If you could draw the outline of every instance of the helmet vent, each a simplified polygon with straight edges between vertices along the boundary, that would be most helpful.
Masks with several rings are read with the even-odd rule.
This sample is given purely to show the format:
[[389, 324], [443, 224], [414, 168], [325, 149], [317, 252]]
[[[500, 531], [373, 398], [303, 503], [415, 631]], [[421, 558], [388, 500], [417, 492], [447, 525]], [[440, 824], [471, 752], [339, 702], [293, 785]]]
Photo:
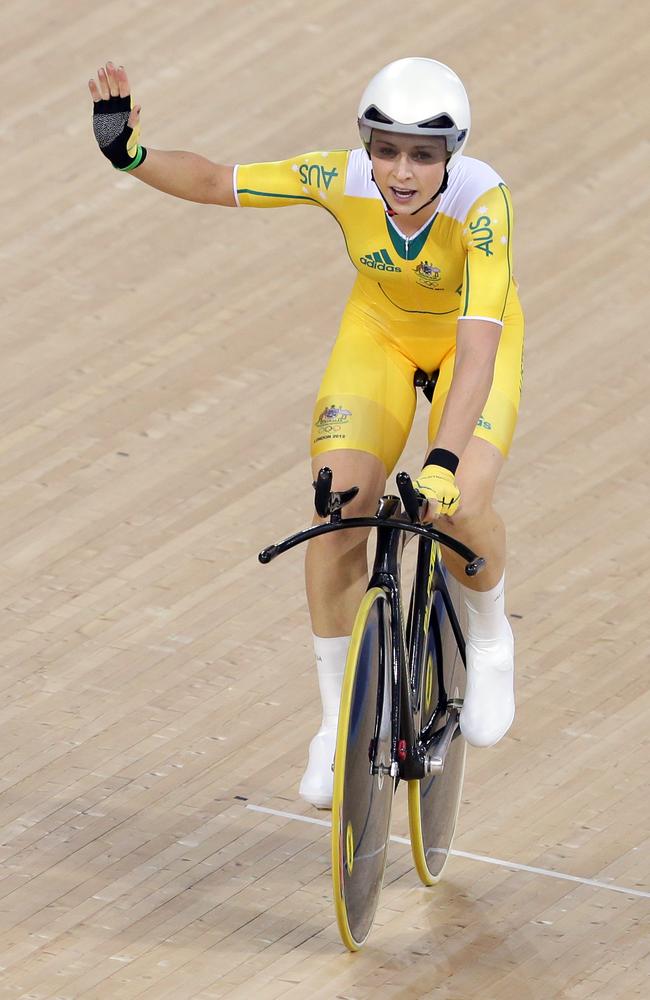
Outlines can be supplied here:
[[441, 115], [427, 121], [418, 123], [418, 127], [429, 129], [443, 129], [454, 128], [455, 124], [451, 118], [447, 115]]
[[363, 117], [368, 120], [376, 122], [380, 124], [387, 124], [391, 125], [395, 122], [383, 114], [375, 107], [371, 105], [364, 113]]

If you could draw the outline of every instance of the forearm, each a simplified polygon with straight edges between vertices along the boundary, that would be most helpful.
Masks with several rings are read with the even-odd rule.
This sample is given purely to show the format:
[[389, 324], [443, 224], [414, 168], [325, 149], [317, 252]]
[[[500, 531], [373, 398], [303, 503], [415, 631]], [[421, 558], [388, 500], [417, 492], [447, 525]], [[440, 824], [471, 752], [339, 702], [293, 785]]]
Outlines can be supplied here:
[[205, 204], [235, 205], [232, 183], [233, 168], [215, 163], [200, 155], [184, 151], [166, 151], [147, 148], [147, 155], [143, 163], [132, 171], [132, 175], [147, 184], [165, 193], [190, 201]]
[[451, 385], [445, 403], [439, 428], [431, 447], [443, 448], [461, 457], [471, 438], [490, 392], [493, 376], [493, 366], [477, 366], [466, 360], [457, 360]]

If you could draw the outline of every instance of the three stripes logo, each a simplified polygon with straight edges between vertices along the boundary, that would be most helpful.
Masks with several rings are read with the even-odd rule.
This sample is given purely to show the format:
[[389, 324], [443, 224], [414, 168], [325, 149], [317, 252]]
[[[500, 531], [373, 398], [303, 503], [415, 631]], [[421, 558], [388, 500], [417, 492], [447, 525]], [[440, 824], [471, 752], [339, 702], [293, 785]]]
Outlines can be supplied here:
[[401, 272], [402, 269], [394, 264], [385, 248], [380, 251], [374, 251], [365, 255], [360, 258], [361, 263], [371, 268], [382, 271], [389, 272]]

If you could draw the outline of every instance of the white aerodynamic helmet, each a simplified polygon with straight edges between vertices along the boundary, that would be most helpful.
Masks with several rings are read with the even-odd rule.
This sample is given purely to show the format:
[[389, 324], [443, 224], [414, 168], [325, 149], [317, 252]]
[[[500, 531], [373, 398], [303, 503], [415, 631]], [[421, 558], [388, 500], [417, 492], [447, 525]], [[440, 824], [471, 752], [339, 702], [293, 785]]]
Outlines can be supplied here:
[[418, 57], [410, 57], [391, 62], [380, 70], [371, 80], [364, 91], [359, 105], [358, 122], [362, 142], [369, 153], [372, 129], [389, 132], [445, 137], [449, 156], [447, 165], [450, 169], [459, 157], [469, 135], [471, 120], [469, 101], [461, 80], [449, 67], [433, 59]]

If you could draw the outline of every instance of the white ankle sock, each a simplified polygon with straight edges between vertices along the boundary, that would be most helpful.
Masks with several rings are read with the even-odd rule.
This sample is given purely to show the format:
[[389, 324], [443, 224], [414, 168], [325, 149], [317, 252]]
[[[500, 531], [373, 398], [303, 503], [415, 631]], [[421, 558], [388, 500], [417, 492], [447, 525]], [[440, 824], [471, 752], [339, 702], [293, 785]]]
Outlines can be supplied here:
[[313, 641], [317, 663], [318, 679], [323, 709], [322, 724], [321, 728], [331, 728], [337, 725], [342, 681], [351, 636], [326, 638], [313, 635]]
[[504, 624], [508, 626], [505, 610], [504, 592], [505, 588], [505, 572], [496, 586], [487, 591], [475, 591], [461, 584], [461, 588], [468, 614], [468, 640], [478, 643], [499, 641], [505, 633]]

